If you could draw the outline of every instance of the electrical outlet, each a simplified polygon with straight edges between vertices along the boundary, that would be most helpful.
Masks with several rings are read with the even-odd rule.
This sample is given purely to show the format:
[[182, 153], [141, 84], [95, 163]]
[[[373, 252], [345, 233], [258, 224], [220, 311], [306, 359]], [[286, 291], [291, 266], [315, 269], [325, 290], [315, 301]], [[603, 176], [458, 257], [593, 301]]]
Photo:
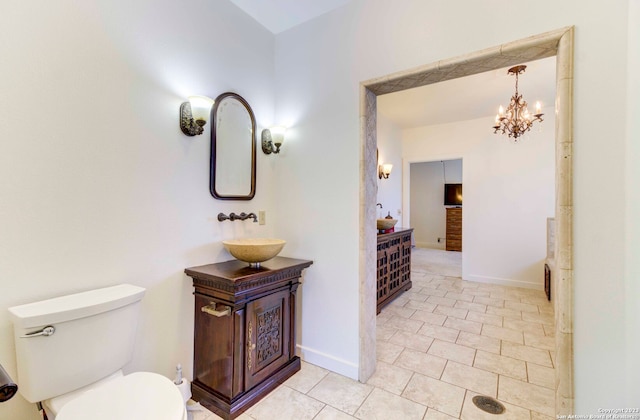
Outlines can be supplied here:
[[258, 217], [259, 225], [265, 225], [266, 223], [266, 212], [264, 211], [259, 211], [258, 213]]

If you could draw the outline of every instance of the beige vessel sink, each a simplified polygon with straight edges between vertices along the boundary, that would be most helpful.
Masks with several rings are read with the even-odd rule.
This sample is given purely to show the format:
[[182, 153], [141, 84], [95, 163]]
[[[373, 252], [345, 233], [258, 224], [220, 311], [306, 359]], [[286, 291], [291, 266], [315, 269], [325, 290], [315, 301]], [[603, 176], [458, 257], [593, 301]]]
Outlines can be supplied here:
[[260, 263], [273, 258], [278, 255], [286, 243], [286, 241], [280, 239], [264, 238], [246, 238], [248, 239], [227, 240], [222, 242], [226, 249], [230, 252], [232, 256], [241, 261], [251, 264], [252, 266], [259, 267]]
[[391, 228], [395, 226], [398, 220], [396, 219], [377, 219], [376, 223], [378, 231], [379, 230], [386, 230]]

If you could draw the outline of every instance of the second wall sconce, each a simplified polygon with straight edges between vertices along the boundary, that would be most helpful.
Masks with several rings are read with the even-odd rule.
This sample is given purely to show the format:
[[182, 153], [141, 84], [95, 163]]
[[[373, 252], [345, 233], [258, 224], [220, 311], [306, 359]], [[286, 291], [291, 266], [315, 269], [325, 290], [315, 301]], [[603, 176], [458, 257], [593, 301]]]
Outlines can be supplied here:
[[183, 102], [180, 107], [180, 126], [183, 133], [188, 136], [201, 135], [209, 118], [214, 101], [206, 96], [188, 96], [189, 102]]
[[379, 165], [378, 170], [379, 179], [388, 179], [392, 169], [393, 165], [391, 164], [383, 164]]
[[272, 127], [268, 129], [264, 129], [261, 136], [262, 142], [262, 149], [265, 154], [279, 153], [284, 140], [286, 129], [285, 127], [278, 126], [276, 127]]

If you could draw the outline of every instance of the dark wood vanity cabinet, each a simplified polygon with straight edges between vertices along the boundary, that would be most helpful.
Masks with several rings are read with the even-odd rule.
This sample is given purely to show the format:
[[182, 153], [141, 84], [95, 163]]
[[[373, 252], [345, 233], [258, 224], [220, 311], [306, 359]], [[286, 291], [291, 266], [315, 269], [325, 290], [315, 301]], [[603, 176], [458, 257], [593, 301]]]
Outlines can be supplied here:
[[263, 263], [260, 268], [251, 268], [245, 263], [236, 260], [185, 269], [186, 274], [192, 277], [195, 290], [194, 362], [193, 399], [225, 419], [235, 418], [300, 369], [300, 360], [295, 354], [295, 297], [302, 271], [311, 265], [312, 261], [278, 257]]
[[411, 241], [413, 228], [396, 228], [395, 232], [382, 234], [377, 235], [377, 313], [400, 294], [412, 287], [411, 276]]

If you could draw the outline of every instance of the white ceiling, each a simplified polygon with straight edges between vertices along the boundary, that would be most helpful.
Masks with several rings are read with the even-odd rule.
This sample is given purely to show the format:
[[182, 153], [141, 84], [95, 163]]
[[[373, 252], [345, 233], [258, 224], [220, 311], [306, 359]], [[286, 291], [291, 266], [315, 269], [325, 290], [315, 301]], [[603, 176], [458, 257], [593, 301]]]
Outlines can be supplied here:
[[[508, 74], [506, 68], [385, 95], [378, 96], [378, 112], [401, 128], [408, 128], [487, 117], [490, 125], [492, 123], [499, 105], [507, 106], [515, 87], [515, 77]], [[236, 5], [273, 33], [276, 34], [347, 4], [352, 0], [230, 0]], [[519, 91], [530, 105], [528, 109], [533, 110], [536, 101], [540, 101], [544, 107], [553, 105], [555, 98], [555, 56], [541, 60], [528, 62], [526, 72], [519, 76]]]
[[[402, 129], [487, 117], [488, 124], [492, 124], [500, 104], [506, 108], [515, 90], [515, 76], [509, 74], [505, 68], [398, 92], [378, 96], [377, 111]], [[536, 101], [540, 101], [543, 107], [553, 106], [555, 99], [555, 56], [528, 63], [526, 71], [519, 75], [519, 92], [527, 102], [530, 111], [534, 111]]]
[[352, 0], [230, 0], [237, 6], [273, 33], [276, 34], [342, 6], [350, 2]]

